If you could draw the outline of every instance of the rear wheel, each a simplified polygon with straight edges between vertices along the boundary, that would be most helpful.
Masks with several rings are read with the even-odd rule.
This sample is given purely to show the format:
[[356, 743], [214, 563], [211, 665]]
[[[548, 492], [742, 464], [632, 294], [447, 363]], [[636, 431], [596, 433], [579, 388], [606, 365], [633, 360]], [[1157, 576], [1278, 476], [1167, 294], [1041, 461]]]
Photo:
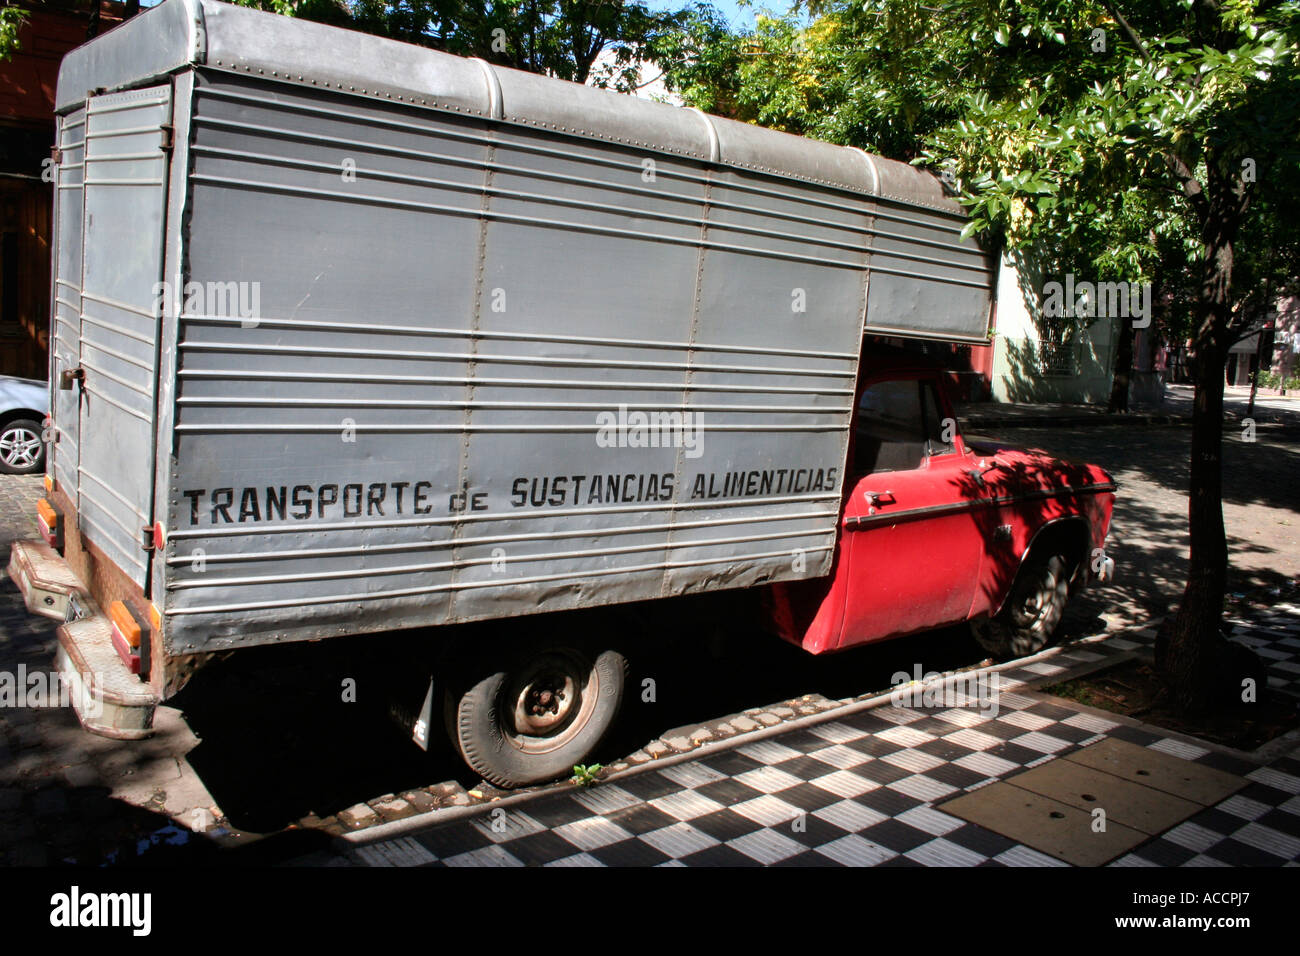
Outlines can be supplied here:
[[468, 764], [489, 782], [501, 787], [523, 786], [548, 781], [569, 773], [576, 764], [583, 763], [602, 741], [615, 719], [623, 701], [627, 670], [627, 659], [615, 649], [592, 650], [576, 641], [550, 640], [531, 646], [518, 644], [501, 665], [488, 671], [470, 669], [468, 677], [447, 696], [445, 712], [448, 732]]
[[1068, 554], [1052, 550], [1030, 555], [1017, 577], [1005, 606], [997, 616], [971, 621], [972, 634], [981, 646], [996, 659], [1007, 659], [1031, 655], [1043, 649], [1053, 637], [1060, 623], [1070, 592], [1073, 564]]

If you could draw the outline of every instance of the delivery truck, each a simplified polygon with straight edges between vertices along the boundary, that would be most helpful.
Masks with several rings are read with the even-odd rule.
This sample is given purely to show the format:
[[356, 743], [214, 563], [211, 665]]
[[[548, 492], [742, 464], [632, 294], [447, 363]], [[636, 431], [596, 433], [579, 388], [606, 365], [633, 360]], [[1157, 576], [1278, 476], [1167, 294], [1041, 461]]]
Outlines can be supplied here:
[[85, 728], [127, 740], [149, 734], [154, 710], [218, 656], [288, 641], [309, 655], [323, 638], [421, 629], [432, 652], [415, 737], [425, 745], [439, 722], [473, 769], [500, 786], [533, 783], [565, 773], [597, 747], [618, 711], [634, 646], [714, 599], [750, 608], [771, 632], [816, 654], [964, 620], [992, 650], [1018, 654], [1042, 645], [1105, 538], [1115, 486], [1101, 470], [1004, 448], [968, 446], [956, 428], [941, 370], [880, 340], [987, 344], [997, 262], [963, 233], [963, 211], [932, 174], [864, 152], [375, 37], [207, 0], [166, 0], [67, 55], [58, 75], [47, 492], [37, 505], [42, 539], [15, 544], [9, 569], [32, 610], [59, 619], [57, 666], [72, 684]]

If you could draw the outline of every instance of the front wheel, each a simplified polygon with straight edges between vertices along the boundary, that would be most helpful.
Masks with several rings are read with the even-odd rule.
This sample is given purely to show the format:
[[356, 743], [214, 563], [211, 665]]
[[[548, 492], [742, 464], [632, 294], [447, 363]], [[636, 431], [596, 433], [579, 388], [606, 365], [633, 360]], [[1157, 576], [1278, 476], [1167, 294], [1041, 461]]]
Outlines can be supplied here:
[[575, 765], [585, 762], [611, 728], [623, 701], [627, 670], [626, 657], [611, 648], [593, 652], [580, 645], [561, 641], [518, 646], [498, 669], [468, 680], [466, 689], [450, 693], [445, 712], [449, 735], [470, 767], [494, 785], [508, 788], [545, 782], [569, 773]]
[[971, 621], [971, 628], [974, 638], [990, 655], [998, 659], [1011, 659], [1037, 653], [1049, 643], [1060, 623], [1070, 592], [1072, 565], [1069, 556], [1061, 552], [1045, 552], [1038, 555], [1031, 555], [1019, 572], [1003, 610], [998, 615]]

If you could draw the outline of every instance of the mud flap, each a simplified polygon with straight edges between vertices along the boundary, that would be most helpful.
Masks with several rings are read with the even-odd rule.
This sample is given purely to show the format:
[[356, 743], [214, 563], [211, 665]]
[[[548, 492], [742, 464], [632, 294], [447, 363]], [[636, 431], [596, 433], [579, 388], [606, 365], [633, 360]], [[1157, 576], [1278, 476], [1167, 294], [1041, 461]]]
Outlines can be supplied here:
[[420, 712], [412, 728], [412, 740], [423, 750], [428, 751], [428, 745], [432, 720], [435, 695], [434, 680], [430, 677], [428, 686]]

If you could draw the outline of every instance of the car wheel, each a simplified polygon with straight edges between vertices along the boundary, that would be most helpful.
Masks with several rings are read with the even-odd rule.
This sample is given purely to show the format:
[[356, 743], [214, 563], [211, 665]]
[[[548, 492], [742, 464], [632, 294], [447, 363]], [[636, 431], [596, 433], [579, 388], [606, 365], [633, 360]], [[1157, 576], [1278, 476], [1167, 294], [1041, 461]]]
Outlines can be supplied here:
[[1053, 638], [1061, 620], [1069, 595], [1073, 575], [1071, 559], [1065, 553], [1045, 551], [1037, 555], [1031, 554], [1017, 576], [1005, 605], [996, 616], [971, 621], [972, 635], [989, 654], [998, 659], [1009, 659], [1031, 655], [1043, 649]]
[[16, 419], [0, 427], [0, 472], [8, 474], [31, 474], [43, 472], [45, 463], [45, 448], [42, 440], [43, 426], [38, 422], [25, 419]]
[[585, 762], [611, 728], [623, 701], [627, 670], [626, 657], [611, 648], [593, 652], [581, 645], [561, 640], [517, 647], [504, 665], [488, 665], [492, 672], [470, 677], [448, 695], [445, 711], [448, 733], [467, 763], [488, 782], [501, 787], [514, 787], [545, 782], [570, 773], [574, 766]]

